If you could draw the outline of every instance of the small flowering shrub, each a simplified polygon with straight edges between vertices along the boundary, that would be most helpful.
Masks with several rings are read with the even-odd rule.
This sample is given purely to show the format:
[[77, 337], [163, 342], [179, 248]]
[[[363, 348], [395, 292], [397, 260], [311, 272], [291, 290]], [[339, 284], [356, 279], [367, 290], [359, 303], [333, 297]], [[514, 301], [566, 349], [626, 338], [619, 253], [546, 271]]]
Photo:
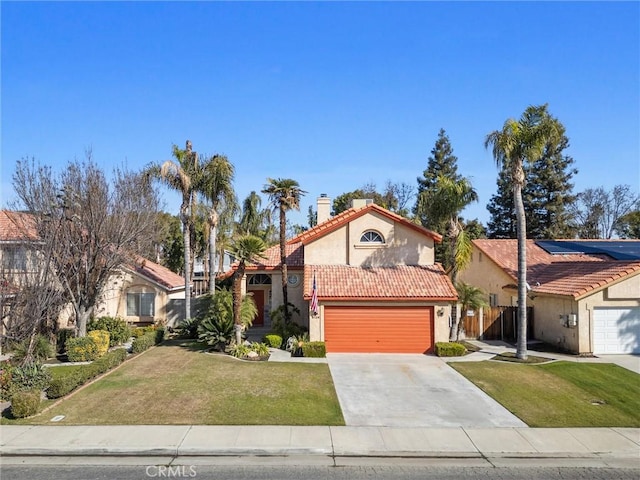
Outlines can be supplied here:
[[69, 338], [66, 343], [68, 360], [71, 362], [94, 361], [98, 356], [98, 347], [94, 339], [89, 336], [83, 337]]
[[108, 352], [110, 341], [110, 336], [108, 331], [104, 330], [94, 330], [87, 333], [87, 336], [93, 339], [96, 345], [96, 350], [99, 358]]

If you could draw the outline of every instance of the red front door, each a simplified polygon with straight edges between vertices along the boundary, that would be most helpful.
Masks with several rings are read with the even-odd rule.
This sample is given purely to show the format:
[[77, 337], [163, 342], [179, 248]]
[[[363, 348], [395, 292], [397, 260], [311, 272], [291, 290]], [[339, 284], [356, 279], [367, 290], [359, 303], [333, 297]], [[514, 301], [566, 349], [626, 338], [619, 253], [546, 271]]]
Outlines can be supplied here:
[[253, 290], [249, 292], [252, 293], [258, 312], [256, 317], [253, 322], [253, 326], [264, 326], [264, 301], [265, 297], [264, 294], [264, 290]]

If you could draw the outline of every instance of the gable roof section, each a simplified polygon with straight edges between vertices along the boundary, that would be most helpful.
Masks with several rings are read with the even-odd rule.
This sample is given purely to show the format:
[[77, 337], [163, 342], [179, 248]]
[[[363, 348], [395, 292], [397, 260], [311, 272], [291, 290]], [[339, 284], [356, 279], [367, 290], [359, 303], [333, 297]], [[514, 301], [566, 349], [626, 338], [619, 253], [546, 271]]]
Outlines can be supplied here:
[[377, 267], [373, 268], [339, 265], [306, 265], [304, 271], [304, 297], [307, 301], [311, 298], [313, 281], [315, 275], [318, 298], [324, 300], [341, 300], [424, 301], [451, 301], [457, 299], [457, 294], [450, 280], [440, 265], [436, 264], [425, 266], [410, 266], [402, 265], [391, 267]]
[[40, 238], [38, 236], [33, 216], [29, 213], [6, 210], [0, 210], [0, 242], [36, 241]]
[[291, 239], [288, 243], [293, 244], [301, 242], [304, 245], [306, 245], [338, 229], [353, 220], [369, 213], [377, 213], [393, 221], [401, 224], [419, 233], [429, 237], [439, 244], [442, 240], [442, 236], [436, 232], [426, 229], [419, 225], [413, 223], [405, 218], [375, 204], [372, 203], [365, 206], [357, 208], [351, 208], [314, 227]]
[[[247, 263], [246, 268], [248, 270], [271, 270], [278, 269], [280, 265], [280, 245], [274, 245], [266, 250], [264, 253], [265, 258], [256, 260], [255, 262]], [[299, 243], [291, 243], [287, 244], [285, 250], [287, 258], [287, 267], [295, 269], [301, 269], [304, 264], [304, 248], [302, 243], [298, 242]]]
[[147, 278], [152, 281], [169, 290], [178, 290], [184, 287], [185, 284], [184, 277], [157, 263], [144, 259], [140, 258], [136, 264], [131, 270], [140, 275]]
[[[640, 273], [640, 261], [622, 261], [612, 260], [607, 254], [578, 254], [574, 253], [553, 255], [537, 245], [534, 240], [527, 240], [527, 281], [533, 292], [556, 295], [568, 296], [579, 299], [626, 278]], [[479, 239], [472, 242], [479, 249], [517, 283], [517, 239], [498, 240]]]

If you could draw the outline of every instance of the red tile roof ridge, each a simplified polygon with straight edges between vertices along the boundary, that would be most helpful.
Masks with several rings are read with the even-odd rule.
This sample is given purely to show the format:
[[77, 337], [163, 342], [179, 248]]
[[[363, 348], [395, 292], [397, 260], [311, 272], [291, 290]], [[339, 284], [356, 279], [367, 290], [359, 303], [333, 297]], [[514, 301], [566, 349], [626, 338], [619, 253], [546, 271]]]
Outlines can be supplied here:
[[314, 227], [300, 234], [288, 241], [288, 243], [296, 243], [301, 242], [305, 244], [337, 229], [355, 219], [369, 212], [376, 212], [392, 220], [400, 223], [416, 231], [432, 238], [439, 244], [442, 240], [442, 236], [436, 232], [425, 228], [420, 225], [416, 224], [405, 218], [374, 203], [371, 203], [361, 207], [350, 208]]

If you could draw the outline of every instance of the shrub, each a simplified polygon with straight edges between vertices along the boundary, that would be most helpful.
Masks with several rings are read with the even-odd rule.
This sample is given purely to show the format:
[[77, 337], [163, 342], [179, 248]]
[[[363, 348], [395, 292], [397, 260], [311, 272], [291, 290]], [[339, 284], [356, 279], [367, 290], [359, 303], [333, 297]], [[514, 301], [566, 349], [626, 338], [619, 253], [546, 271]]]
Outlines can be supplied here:
[[194, 339], [198, 338], [198, 327], [201, 321], [201, 318], [189, 318], [181, 321], [178, 325], [176, 329], [177, 334], [181, 337], [185, 338]]
[[77, 337], [68, 339], [66, 343], [67, 349], [67, 357], [70, 362], [74, 362], [91, 361], [96, 359], [98, 355], [98, 348], [95, 341], [92, 337], [86, 336], [88, 337]]
[[[205, 312], [201, 318], [200, 324], [198, 328], [198, 340], [212, 346], [215, 350], [222, 351], [235, 339], [233, 312], [233, 301], [232, 292], [226, 289], [219, 289], [214, 296], [208, 295], [205, 301]], [[257, 314], [257, 309], [254, 301], [252, 295], [245, 295], [242, 300], [241, 307], [241, 320], [245, 327], [250, 325]]]
[[92, 320], [87, 324], [87, 331], [102, 330], [109, 332], [109, 346], [111, 347], [125, 343], [131, 336], [131, 328], [124, 319], [117, 317], [104, 316]]
[[466, 348], [461, 343], [455, 342], [436, 342], [435, 347], [435, 352], [437, 356], [442, 357], [446, 357], [461, 356], [466, 353]]
[[[283, 339], [302, 335], [306, 332], [306, 328], [298, 324], [291, 319], [287, 322], [284, 316], [284, 305], [281, 305], [270, 312], [270, 316], [272, 324], [273, 331]], [[293, 304], [289, 303], [289, 310], [291, 314], [291, 318], [295, 314], [299, 316], [301, 311]]]
[[302, 351], [304, 357], [308, 357], [323, 358], [326, 356], [326, 347], [324, 342], [316, 341], [314, 342], [309, 342], [303, 343], [301, 347]]
[[138, 338], [144, 335], [148, 331], [147, 327], [137, 327], [132, 330], [132, 336], [135, 338], [133, 339]]
[[283, 340], [281, 336], [274, 334], [267, 334], [264, 338], [265, 343], [269, 346], [273, 348], [280, 348], [282, 345]]
[[109, 352], [89, 365], [83, 365], [80, 370], [72, 372], [68, 375], [55, 378], [52, 380], [47, 391], [48, 398], [59, 398], [66, 395], [81, 385], [95, 377], [110, 370], [123, 362], [127, 356], [127, 351], [123, 348], [119, 348]]
[[155, 331], [149, 331], [142, 335], [135, 338], [132, 343], [132, 353], [140, 353], [147, 350], [155, 344], [156, 335]]
[[271, 354], [270, 353], [268, 349], [268, 346], [264, 343], [253, 342], [250, 347], [250, 350], [258, 354], [259, 357], [267, 357]]
[[[39, 333], [34, 340], [34, 345], [32, 354], [33, 356], [32, 360], [36, 362], [42, 362], [54, 356], [54, 351], [53, 346], [47, 337]], [[13, 346], [13, 350], [12, 363], [19, 364], [25, 359], [30, 342], [30, 338], [26, 338]]]
[[293, 336], [288, 338], [287, 343], [286, 350], [291, 352], [292, 356], [302, 356], [302, 349], [303, 345], [309, 342], [308, 334], [302, 334], [304, 335]]
[[159, 327], [155, 329], [155, 335], [154, 340], [155, 338], [155, 344], [159, 344], [160, 343], [164, 340], [166, 331], [165, 327]]
[[75, 337], [75, 331], [72, 329], [62, 329], [57, 332], [56, 349], [58, 354], [64, 354], [66, 351], [66, 343], [68, 339]]
[[44, 390], [48, 387], [51, 380], [50, 372], [39, 363], [28, 364], [24, 366], [14, 366], [7, 362], [3, 362], [0, 374], [0, 397], [4, 400], [10, 400], [14, 394], [21, 391], [34, 390]]
[[82, 375], [82, 370], [76, 371], [71, 374], [55, 378], [51, 382], [47, 391], [47, 397], [50, 399], [54, 399], [62, 397], [68, 394], [74, 390], [84, 382], [84, 379]]
[[250, 347], [244, 344], [232, 344], [227, 348], [227, 352], [232, 356], [236, 358], [243, 358], [247, 356], [251, 350]]
[[41, 399], [41, 394], [40, 390], [34, 389], [33, 390], [19, 391], [14, 394], [11, 399], [11, 412], [14, 417], [19, 418], [25, 418], [36, 414], [39, 410]]
[[97, 355], [99, 357], [101, 357], [108, 352], [110, 341], [109, 332], [105, 330], [94, 330], [88, 332], [87, 336], [93, 339], [96, 345]]

